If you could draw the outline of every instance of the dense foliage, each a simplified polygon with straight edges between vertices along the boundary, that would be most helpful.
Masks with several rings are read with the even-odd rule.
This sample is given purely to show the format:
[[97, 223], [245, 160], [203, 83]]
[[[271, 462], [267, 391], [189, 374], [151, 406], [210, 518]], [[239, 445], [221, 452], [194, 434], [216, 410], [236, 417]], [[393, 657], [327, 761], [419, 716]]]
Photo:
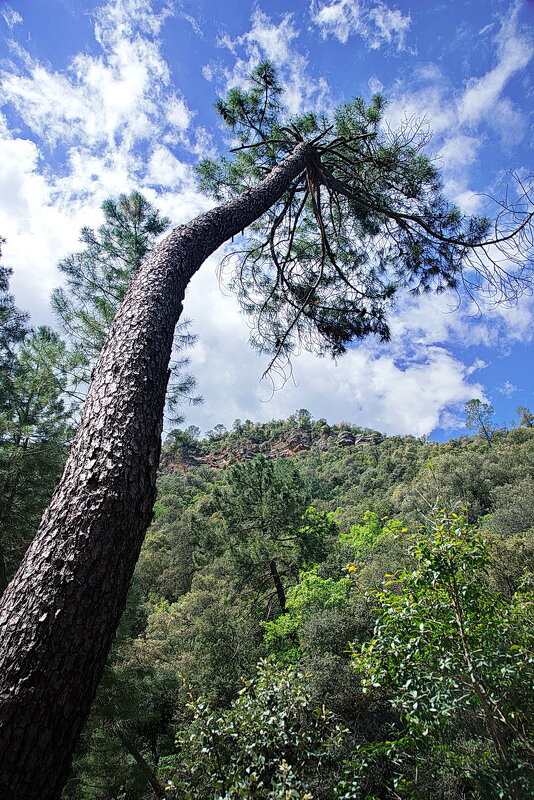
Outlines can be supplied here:
[[[386, 799], [517, 800], [534, 792], [533, 714], [534, 648], [532, 574], [534, 557], [534, 433], [530, 409], [520, 407], [518, 425], [507, 431], [493, 426], [491, 407], [472, 400], [466, 407], [466, 423], [478, 433], [440, 444], [409, 436], [388, 436], [345, 423], [331, 425], [301, 409], [287, 419], [263, 424], [236, 420], [230, 431], [218, 424], [202, 440], [198, 428], [174, 429], [165, 441], [154, 522], [146, 538], [122, 623], [64, 795], [65, 800], [147, 800], [154, 798]], [[0, 407], [0, 546], [2, 587], [16, 569], [60, 472], [71, 433], [72, 410], [65, 400], [70, 360], [65, 345], [51, 329], [30, 330], [8, 292], [9, 270], [2, 268], [0, 290], [1, 382]]]
[[237, 420], [230, 433], [220, 426], [201, 441], [198, 430], [173, 431], [166, 441], [155, 519], [146, 539], [120, 634], [65, 792], [65, 800], [139, 800], [156, 796], [176, 798], [385, 798], [485, 800], [526, 797], [532, 790], [533, 770], [531, 686], [534, 678], [531, 571], [534, 563], [534, 433], [528, 424], [492, 433], [491, 444], [483, 433], [438, 444], [410, 436], [388, 437], [347, 424], [329, 425], [301, 410], [286, 420], [260, 425]]
[[65, 402], [64, 345], [55, 332], [44, 326], [32, 332], [27, 326], [25, 314], [17, 309], [8, 291], [9, 269], [0, 266], [0, 595], [11, 578], [36, 530], [39, 520], [62, 470], [67, 446], [71, 433], [70, 404]]

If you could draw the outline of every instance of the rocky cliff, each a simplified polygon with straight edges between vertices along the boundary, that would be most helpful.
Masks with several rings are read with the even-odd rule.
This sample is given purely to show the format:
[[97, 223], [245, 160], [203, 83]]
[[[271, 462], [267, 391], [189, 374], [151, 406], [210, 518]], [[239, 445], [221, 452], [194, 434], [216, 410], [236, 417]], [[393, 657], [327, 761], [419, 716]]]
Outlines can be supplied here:
[[[162, 458], [162, 468], [166, 471], [181, 470], [186, 471], [193, 467], [204, 465], [215, 468], [225, 468], [237, 462], [241, 462], [251, 459], [260, 454], [270, 459], [291, 458], [301, 453], [316, 449], [322, 451], [337, 447], [341, 448], [377, 445], [386, 437], [375, 431], [362, 431], [349, 427], [334, 426], [321, 429], [295, 427], [275, 433], [269, 433], [270, 424], [264, 426], [256, 426], [254, 437], [227, 435], [218, 441], [178, 442], [164, 450]], [[264, 437], [258, 436], [257, 427], [266, 429]]]

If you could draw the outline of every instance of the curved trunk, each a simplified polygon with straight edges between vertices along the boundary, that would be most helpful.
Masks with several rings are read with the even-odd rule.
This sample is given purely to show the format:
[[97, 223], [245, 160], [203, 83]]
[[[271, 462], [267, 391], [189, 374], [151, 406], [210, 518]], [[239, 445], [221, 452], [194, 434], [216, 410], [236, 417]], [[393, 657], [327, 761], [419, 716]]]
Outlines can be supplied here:
[[60, 482], [20, 569], [0, 600], [0, 796], [6, 800], [57, 800], [66, 781], [74, 747], [91, 704], [124, 605], [128, 588], [145, 532], [151, 520], [169, 362], [175, 325], [180, 315], [185, 289], [202, 262], [227, 239], [243, 230], [280, 198], [291, 182], [306, 166], [309, 146], [301, 144], [255, 188], [172, 231], [140, 268], [118, 312], [94, 372], [79, 429]]

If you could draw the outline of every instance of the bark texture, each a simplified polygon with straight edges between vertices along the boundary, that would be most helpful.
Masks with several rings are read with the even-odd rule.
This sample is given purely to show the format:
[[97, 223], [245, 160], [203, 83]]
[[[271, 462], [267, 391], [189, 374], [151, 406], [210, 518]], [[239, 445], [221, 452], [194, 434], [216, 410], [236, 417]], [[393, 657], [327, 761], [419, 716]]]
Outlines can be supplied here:
[[0, 796], [5, 800], [58, 800], [67, 777], [75, 744], [88, 713], [119, 620], [142, 541], [152, 515], [168, 369], [174, 329], [180, 315], [186, 286], [203, 261], [225, 241], [245, 228], [274, 204], [306, 165], [311, 150], [301, 143], [259, 186], [174, 230], [151, 254], [137, 274], [116, 317], [94, 373], [80, 425], [62, 477], [42, 521], [38, 533], [16, 575], [0, 600]]

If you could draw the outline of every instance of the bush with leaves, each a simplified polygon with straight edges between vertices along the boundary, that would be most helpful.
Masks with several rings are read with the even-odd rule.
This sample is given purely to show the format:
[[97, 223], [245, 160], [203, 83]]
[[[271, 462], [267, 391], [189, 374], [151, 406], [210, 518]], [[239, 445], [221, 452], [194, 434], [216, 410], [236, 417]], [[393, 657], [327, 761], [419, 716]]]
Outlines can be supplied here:
[[291, 663], [297, 661], [302, 656], [299, 638], [299, 633], [307, 622], [314, 616], [325, 610], [342, 608], [348, 606], [348, 595], [351, 584], [349, 577], [342, 577], [338, 580], [320, 577], [315, 568], [301, 573], [299, 583], [289, 588], [287, 593], [286, 612], [273, 621], [264, 623], [266, 645], [268, 650], [275, 653], [281, 661]]
[[[443, 513], [430, 533], [417, 538], [411, 551], [418, 568], [393, 577], [383, 590], [372, 593], [379, 610], [373, 638], [352, 656], [367, 691], [386, 688], [403, 724], [390, 741], [362, 747], [354, 754], [353, 773], [339, 791], [338, 798], [425, 798], [438, 787], [449, 786], [443, 797], [496, 798], [522, 799], [534, 793], [533, 701], [531, 689], [534, 678], [534, 596], [526, 579], [512, 598], [492, 590], [488, 584], [489, 546], [462, 517]], [[379, 774], [382, 786], [371, 785]]]
[[191, 701], [192, 721], [178, 736], [179, 754], [174, 774], [169, 781], [169, 796], [191, 800], [302, 800], [330, 796], [335, 780], [335, 759], [342, 742], [343, 732], [329, 711], [314, 704], [306, 688], [307, 677], [293, 669], [282, 669], [263, 661], [258, 666], [256, 678], [246, 681], [238, 697], [227, 710], [216, 712], [203, 700]]
[[51, 329], [43, 326], [32, 332], [28, 332], [23, 341], [13, 346], [11, 352], [0, 343], [0, 367], [3, 361], [6, 369], [0, 370], [1, 381], [0, 394], [0, 595], [14, 574], [27, 547], [35, 533], [40, 519], [62, 470], [69, 440], [72, 435], [72, 410], [67, 407], [63, 399], [66, 382], [64, 372], [64, 344]]
[[324, 558], [333, 532], [333, 523], [323, 514], [313, 509], [306, 510], [308, 492], [296, 466], [286, 458], [271, 462], [261, 455], [247, 462], [234, 464], [227, 472], [226, 485], [214, 493], [214, 501], [219, 510], [222, 521], [222, 534], [241, 592], [255, 594], [259, 612], [267, 619], [280, 611], [285, 613], [287, 584], [296, 582], [299, 570]]

